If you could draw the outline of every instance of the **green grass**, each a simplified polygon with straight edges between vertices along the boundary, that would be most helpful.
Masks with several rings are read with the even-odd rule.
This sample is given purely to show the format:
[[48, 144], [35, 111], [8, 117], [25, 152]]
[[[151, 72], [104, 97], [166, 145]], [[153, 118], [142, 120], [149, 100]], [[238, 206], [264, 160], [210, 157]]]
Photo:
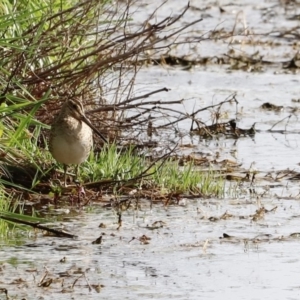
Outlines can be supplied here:
[[153, 180], [163, 193], [181, 193], [202, 194], [206, 196], [220, 196], [223, 194], [224, 184], [222, 179], [217, 177], [215, 172], [211, 171], [204, 171], [199, 169], [190, 161], [186, 166], [180, 167], [177, 161], [167, 161], [163, 167], [155, 172], [153, 176]]
[[122, 180], [128, 180], [137, 176], [142, 172], [146, 165], [145, 158], [134, 153], [133, 147], [126, 148], [126, 150], [120, 149], [117, 148], [116, 144], [104, 145], [104, 147], [97, 155], [92, 152], [87, 163], [83, 165], [80, 172], [82, 177], [84, 181], [87, 180], [92, 182], [103, 179], [110, 179], [119, 181]]
[[[39, 148], [39, 141], [41, 138], [41, 128], [50, 128], [33, 118], [36, 112], [44, 102], [43, 99], [34, 103], [30, 102], [26, 102], [8, 106], [0, 107], [0, 114], [4, 116], [1, 123], [0, 148], [0, 153], [2, 153], [2, 173], [9, 177], [10, 175], [7, 169], [8, 166], [13, 166], [21, 168], [24, 167], [24, 171], [29, 167], [36, 170], [36, 178], [33, 180], [31, 188], [33, 188], [38, 182], [38, 177], [46, 172], [45, 166], [43, 163], [48, 155], [45, 155], [45, 149]], [[2, 185], [10, 185], [19, 188], [14, 183], [0, 178], [0, 189]], [[19, 110], [24, 107], [30, 107], [29, 113], [20, 113]], [[5, 118], [6, 114], [10, 116], [10, 118]], [[50, 155], [48, 157], [50, 160]]]
[[138, 177], [142, 174], [149, 175], [130, 183], [139, 187], [144, 183], [160, 190], [162, 194], [169, 193], [187, 193], [202, 194], [207, 196], [212, 195], [219, 197], [223, 195], [224, 187], [224, 183], [221, 177], [215, 175], [219, 175], [212, 171], [204, 171], [198, 169], [191, 161], [185, 166], [181, 168], [175, 160], [167, 159], [162, 166], [160, 160], [151, 167], [152, 162], [148, 160], [145, 156], [137, 154], [132, 148], [128, 148], [124, 151], [117, 148], [115, 144], [104, 147], [100, 153], [90, 155], [88, 162], [84, 163], [80, 169], [80, 176], [83, 181], [95, 182], [104, 179], [109, 179], [119, 181], [124, 181]]
[[[11, 201], [12, 199], [6, 195], [4, 191], [1, 188], [0, 193], [0, 213], [4, 212], [6, 213], [10, 211], [11, 210], [10, 205], [11, 207]], [[0, 220], [0, 240], [6, 240], [9, 238], [9, 234], [12, 228], [14, 228], [14, 226], [13, 226], [7, 222], [1, 219]]]
[[[24, 239], [27, 238], [27, 232], [32, 228], [12, 221], [14, 219], [23, 221], [36, 222], [45, 222], [45, 219], [37, 218], [33, 216], [28, 216], [24, 215], [22, 211], [19, 213], [14, 213], [18, 206], [19, 206], [18, 210], [20, 210], [19, 202], [15, 195], [11, 194], [7, 194], [4, 190], [0, 190], [0, 246], [2, 244], [9, 245], [7, 244], [13, 245], [22, 244]], [[1, 218], [2, 217], [12, 218], [12, 220], [5, 220]]]

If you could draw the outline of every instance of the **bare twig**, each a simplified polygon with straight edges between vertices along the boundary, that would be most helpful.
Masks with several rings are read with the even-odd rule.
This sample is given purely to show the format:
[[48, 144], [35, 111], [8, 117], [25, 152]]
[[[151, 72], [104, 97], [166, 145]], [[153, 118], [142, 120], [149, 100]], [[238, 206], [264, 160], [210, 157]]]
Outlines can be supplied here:
[[34, 228], [35, 228], [47, 231], [52, 233], [59, 237], [76, 238], [77, 236], [66, 232], [62, 230], [59, 230], [47, 227], [38, 223], [35, 223], [19, 219], [11, 217], [0, 215], [0, 218], [7, 221], [15, 223], [17, 223], [30, 226]]

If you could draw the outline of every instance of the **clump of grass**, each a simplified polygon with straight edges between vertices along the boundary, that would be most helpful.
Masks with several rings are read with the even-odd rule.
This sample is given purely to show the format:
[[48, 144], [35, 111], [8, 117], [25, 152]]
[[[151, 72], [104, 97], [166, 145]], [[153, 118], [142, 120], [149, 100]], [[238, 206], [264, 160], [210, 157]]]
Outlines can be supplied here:
[[[34, 224], [38, 224], [50, 221], [44, 219], [32, 216], [25, 215], [22, 209], [18, 200], [12, 198], [12, 194], [8, 195], [4, 195], [4, 192], [1, 192], [0, 199], [0, 248], [2, 245], [19, 245], [23, 244], [32, 228], [28, 223]], [[17, 206], [20, 213], [13, 213], [17, 210]]]
[[192, 162], [183, 167], [179, 166], [178, 162], [169, 159], [165, 162], [158, 161], [151, 167], [152, 162], [148, 160], [145, 156], [136, 153], [133, 147], [127, 148], [125, 152], [114, 144], [109, 146], [106, 145], [100, 153], [96, 154], [91, 154], [87, 163], [82, 166], [81, 171], [81, 176], [84, 181], [97, 181], [103, 179], [108, 179], [120, 181], [124, 181], [135, 178], [139, 178], [131, 183], [140, 186], [141, 182], [139, 176], [142, 174], [148, 174], [149, 176], [144, 177], [143, 182], [147, 181], [163, 194], [172, 192], [177, 193], [183, 193], [200, 194], [208, 196], [219, 196], [223, 195], [224, 185], [223, 181], [221, 177], [217, 177], [215, 172], [198, 170]]
[[[19, 104], [8, 106], [0, 106], [0, 115], [13, 114], [14, 118], [3, 118], [1, 125], [4, 125], [1, 131], [0, 140], [1, 140], [0, 147], [1, 158], [2, 162], [1, 167], [1, 171], [2, 175], [0, 179], [0, 186], [3, 185], [7, 186], [10, 185], [17, 188], [23, 188], [14, 183], [21, 181], [24, 174], [31, 175], [32, 177], [32, 181], [27, 183], [25, 188], [32, 189], [39, 183], [39, 177], [47, 172], [47, 168], [44, 163], [46, 158], [50, 159], [50, 155], [45, 155], [46, 150], [40, 147], [41, 141], [44, 143], [43, 136], [41, 132], [43, 128], [49, 128], [49, 126], [43, 124], [33, 117], [35, 113], [40, 107], [43, 104], [44, 100], [36, 102], [34, 105], [30, 102], [19, 103]], [[16, 112], [20, 109], [25, 106], [31, 108], [28, 113], [23, 113]], [[33, 170], [35, 174], [31, 174]]]
[[27, 220], [33, 222], [39, 222], [42, 220], [29, 216], [25, 216], [21, 210], [19, 214], [13, 212], [16, 210], [19, 203], [18, 200], [14, 199], [13, 194], [7, 194], [4, 190], [0, 190], [0, 241], [1, 239], [0, 248], [1, 244], [6, 245], [10, 244], [13, 245], [21, 244], [25, 236], [27, 236], [23, 234], [31, 228], [8, 220], [2, 219], [2, 217], [6, 217], [11, 218], [22, 220]]
[[208, 196], [212, 196], [212, 195], [220, 197], [223, 193], [224, 189], [224, 184], [222, 178], [216, 176], [217, 174], [212, 171], [206, 171], [200, 170], [194, 165], [192, 161], [183, 167], [179, 166], [178, 162], [169, 160], [165, 163], [163, 167], [157, 170], [153, 176], [154, 181], [163, 193], [168, 193], [172, 192], [177, 193], [183, 193], [200, 194]]
[[140, 174], [146, 169], [147, 163], [145, 157], [142, 156], [135, 153], [134, 147], [129, 147], [125, 149], [118, 148], [116, 144], [111, 144], [104, 146], [101, 152], [97, 153], [92, 152], [87, 163], [82, 166], [81, 171], [81, 176], [84, 181], [97, 181], [102, 179], [123, 180], [128, 180], [134, 178]]
[[[11, 202], [3, 190], [1, 188], [0, 193], [0, 212], [3, 213], [8, 213], [10, 209]], [[0, 239], [3, 240], [7, 240], [9, 235], [9, 233], [12, 228], [12, 226], [4, 220], [0, 219]]]

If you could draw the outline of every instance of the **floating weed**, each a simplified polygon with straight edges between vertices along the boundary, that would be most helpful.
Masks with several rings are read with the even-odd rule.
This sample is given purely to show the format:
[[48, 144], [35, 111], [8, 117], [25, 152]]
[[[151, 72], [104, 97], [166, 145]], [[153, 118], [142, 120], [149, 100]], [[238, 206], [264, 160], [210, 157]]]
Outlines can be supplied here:
[[250, 188], [249, 183], [247, 186], [247, 183], [244, 184], [240, 182], [227, 182], [225, 186], [225, 191], [224, 193], [227, 198], [240, 198], [246, 196], [244, 195], [249, 195]]

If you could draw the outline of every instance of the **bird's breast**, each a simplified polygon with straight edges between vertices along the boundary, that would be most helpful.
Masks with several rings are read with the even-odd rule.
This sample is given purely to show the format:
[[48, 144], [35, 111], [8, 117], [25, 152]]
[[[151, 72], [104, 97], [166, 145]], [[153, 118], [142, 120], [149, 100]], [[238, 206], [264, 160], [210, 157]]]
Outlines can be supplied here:
[[93, 143], [92, 131], [90, 127], [84, 123], [79, 121], [77, 122], [72, 122], [70, 123], [66, 122], [63, 124], [58, 124], [52, 129], [50, 143], [50, 150], [53, 156], [58, 162], [69, 165], [70, 164], [79, 164], [85, 161], [89, 155], [90, 151], [92, 147]]

